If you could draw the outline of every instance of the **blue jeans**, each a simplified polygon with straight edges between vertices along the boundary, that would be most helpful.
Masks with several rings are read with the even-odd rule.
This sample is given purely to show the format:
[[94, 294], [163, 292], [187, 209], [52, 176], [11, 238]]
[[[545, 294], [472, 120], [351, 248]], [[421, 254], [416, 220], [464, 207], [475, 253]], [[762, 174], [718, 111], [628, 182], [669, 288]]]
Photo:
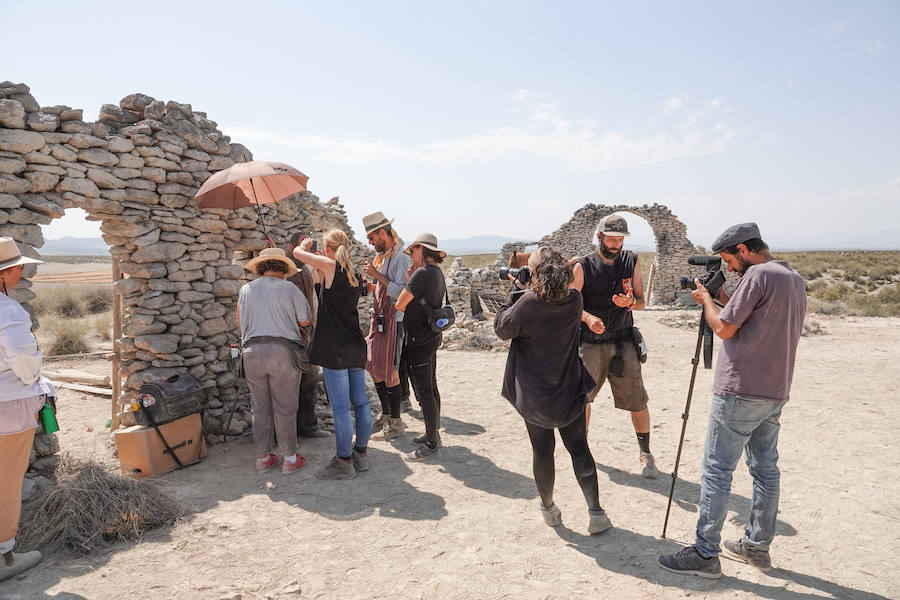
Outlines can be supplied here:
[[753, 479], [753, 491], [749, 526], [744, 533], [743, 542], [746, 547], [767, 551], [774, 537], [779, 494], [780, 473], [777, 464], [778, 456], [777, 445], [783, 402], [756, 400], [714, 394], [711, 405], [702, 469], [701, 489], [696, 537], [696, 546], [701, 556], [710, 557], [720, 554], [721, 532], [727, 512], [733, 472], [743, 452], [746, 451], [746, 461]]
[[323, 373], [334, 420], [337, 455], [343, 458], [351, 457], [353, 445], [353, 421], [350, 408], [352, 402], [356, 418], [356, 447], [367, 448], [372, 426], [371, 410], [366, 390], [365, 369], [355, 368], [335, 370], [323, 368]]

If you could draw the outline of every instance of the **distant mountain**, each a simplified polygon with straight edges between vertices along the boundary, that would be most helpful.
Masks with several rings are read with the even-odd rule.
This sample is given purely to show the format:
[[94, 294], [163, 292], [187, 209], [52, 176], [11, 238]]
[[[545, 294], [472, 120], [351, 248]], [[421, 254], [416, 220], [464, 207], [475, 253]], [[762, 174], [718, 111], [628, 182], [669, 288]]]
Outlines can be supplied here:
[[40, 248], [41, 255], [99, 255], [108, 254], [109, 250], [108, 244], [101, 238], [82, 238], [68, 236], [53, 240], [46, 240], [44, 246]]
[[513, 238], [494, 235], [480, 235], [462, 239], [454, 238], [439, 240], [440, 247], [448, 253], [454, 255], [477, 254], [484, 254], [498, 252], [503, 245], [510, 242], [523, 241], [523, 238]]

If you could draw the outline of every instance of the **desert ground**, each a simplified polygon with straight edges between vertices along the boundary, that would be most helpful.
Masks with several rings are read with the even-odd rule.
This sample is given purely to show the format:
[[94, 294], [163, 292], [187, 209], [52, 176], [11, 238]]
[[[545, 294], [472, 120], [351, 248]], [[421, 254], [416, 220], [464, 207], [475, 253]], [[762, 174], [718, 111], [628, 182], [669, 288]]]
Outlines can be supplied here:
[[[775, 569], [766, 575], [745, 564], [722, 557], [723, 579], [712, 581], [664, 572], [655, 558], [692, 542], [697, 510], [699, 468], [713, 372], [699, 369], [667, 537], [660, 539], [671, 477], [644, 482], [638, 475], [637, 444], [627, 414], [613, 408], [606, 388], [594, 405], [589, 437], [600, 480], [601, 499], [615, 527], [599, 536], [587, 536], [587, 510], [561, 443], [557, 448], [556, 501], [563, 513], [563, 526], [553, 530], [542, 522], [532, 475], [530, 447], [521, 417], [499, 396], [505, 353], [439, 352], [438, 378], [443, 400], [443, 456], [433, 462], [407, 465], [399, 455], [424, 428], [421, 421], [407, 414], [408, 434], [392, 443], [372, 441], [373, 469], [351, 481], [317, 481], [312, 472], [334, 454], [333, 437], [303, 441], [301, 448], [311, 465], [294, 475], [254, 474], [252, 446], [247, 438], [212, 447], [204, 462], [153, 480], [180, 501], [186, 514], [174, 527], [150, 531], [140, 541], [117, 544], [90, 556], [56, 554], [17, 579], [0, 584], [0, 598], [117, 599], [124, 597], [229, 600], [308, 598], [760, 598], [794, 600], [849, 598], [868, 600], [900, 597], [900, 497], [895, 490], [900, 473], [897, 401], [900, 397], [899, 318], [813, 317], [822, 331], [801, 339], [791, 401], [784, 410], [780, 445], [782, 486], [777, 536], [771, 551]], [[671, 473], [681, 426], [697, 333], [663, 323], [695, 320], [698, 312], [650, 309], [635, 315], [652, 351], [643, 372], [651, 400], [652, 446], [661, 470]], [[58, 401], [62, 451], [117, 467], [108, 430], [109, 399], [63, 390]], [[736, 472], [725, 537], [738, 537], [747, 521], [752, 483], [742, 463]], [[107, 360], [55, 361], [53, 365], [102, 373], [109, 371]]]

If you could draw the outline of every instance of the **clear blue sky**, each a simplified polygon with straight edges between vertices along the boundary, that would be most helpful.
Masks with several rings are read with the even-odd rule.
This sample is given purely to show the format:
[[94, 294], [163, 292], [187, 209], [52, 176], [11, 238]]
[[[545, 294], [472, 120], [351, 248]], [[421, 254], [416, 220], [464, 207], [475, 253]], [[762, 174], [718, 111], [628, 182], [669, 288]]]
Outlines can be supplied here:
[[[441, 238], [493, 234], [532, 239], [554, 230], [584, 203], [666, 204], [686, 223], [691, 240], [706, 246], [729, 224], [755, 219], [772, 247], [900, 247], [900, 3], [896, 2], [445, 2], [272, 2], [40, 3], [0, 0], [3, 60], [0, 78], [28, 84], [41, 105], [68, 104], [95, 118], [101, 104], [114, 103], [131, 92], [192, 103], [260, 158], [289, 162], [310, 175], [310, 189], [324, 200], [339, 194], [358, 235], [363, 214], [382, 209], [406, 238], [427, 229]], [[47, 237], [95, 232], [96, 224], [68, 223], [64, 229], [47, 227]]]

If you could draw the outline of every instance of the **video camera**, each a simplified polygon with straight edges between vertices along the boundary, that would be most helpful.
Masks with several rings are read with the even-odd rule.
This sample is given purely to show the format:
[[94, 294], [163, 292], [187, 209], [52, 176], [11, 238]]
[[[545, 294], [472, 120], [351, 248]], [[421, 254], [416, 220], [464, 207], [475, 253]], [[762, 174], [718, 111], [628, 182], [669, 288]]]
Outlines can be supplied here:
[[508, 275], [523, 285], [528, 285], [531, 279], [531, 272], [527, 265], [519, 268], [509, 267], [501, 267], [499, 270], [499, 278], [502, 282], [508, 280]]
[[[698, 280], [709, 292], [712, 297], [716, 298], [720, 289], [725, 282], [725, 276], [721, 268], [721, 258], [717, 256], [693, 256], [688, 258], [687, 264], [701, 266], [705, 266], [707, 274]], [[696, 285], [694, 282], [694, 277], [687, 277], [681, 276], [680, 281], [681, 289], [696, 289]]]

